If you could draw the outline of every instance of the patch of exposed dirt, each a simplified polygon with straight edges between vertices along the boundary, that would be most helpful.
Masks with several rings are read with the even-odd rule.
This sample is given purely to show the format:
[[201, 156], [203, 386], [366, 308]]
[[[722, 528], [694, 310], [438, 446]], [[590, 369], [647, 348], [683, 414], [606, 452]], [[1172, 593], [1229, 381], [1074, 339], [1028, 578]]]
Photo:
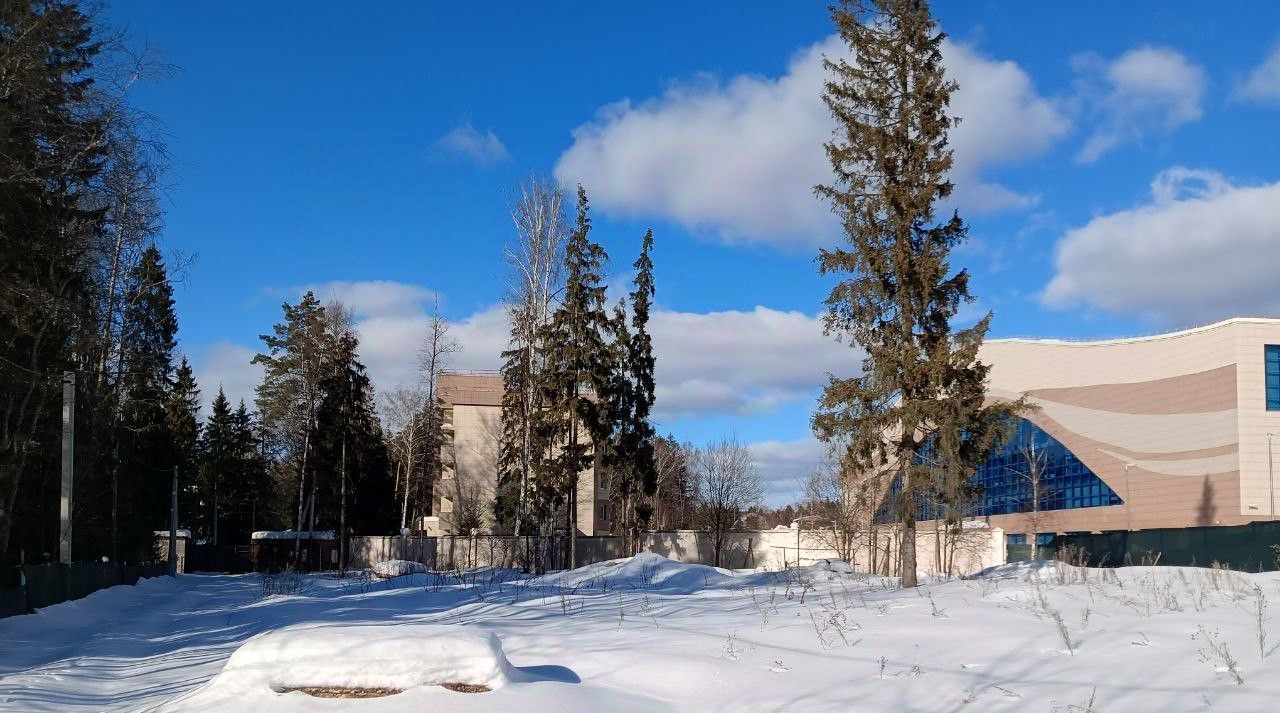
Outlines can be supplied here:
[[442, 687], [448, 690], [465, 693], [482, 693], [492, 691], [488, 686], [478, 684], [456, 683], [442, 683]]
[[356, 699], [384, 697], [402, 693], [402, 689], [384, 688], [358, 688], [336, 687], [300, 687], [282, 689], [283, 693], [298, 691], [311, 696], [321, 698]]

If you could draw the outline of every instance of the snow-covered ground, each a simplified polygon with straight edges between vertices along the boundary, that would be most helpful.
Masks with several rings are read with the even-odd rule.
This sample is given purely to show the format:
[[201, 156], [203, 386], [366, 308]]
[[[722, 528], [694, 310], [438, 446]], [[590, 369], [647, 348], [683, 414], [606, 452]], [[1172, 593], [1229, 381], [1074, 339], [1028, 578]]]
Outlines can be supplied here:
[[[546, 711], [1019, 711], [1128, 713], [1212, 710], [1239, 712], [1276, 710], [1280, 686], [1280, 575], [1182, 568], [1077, 569], [1063, 565], [1005, 566], [972, 578], [899, 591], [891, 580], [852, 573], [840, 562], [781, 573], [735, 573], [643, 556], [540, 577], [488, 569], [459, 578], [417, 573], [392, 579], [305, 577], [295, 594], [266, 596], [258, 575], [160, 578], [104, 591], [27, 616], [0, 620], [0, 711], [160, 710], [165, 711]], [[317, 698], [291, 688], [345, 686], [408, 689], [396, 695], [356, 700]], [[454, 692], [434, 683], [483, 684], [489, 692]], [[1266, 641], [1259, 643], [1258, 602], [1269, 604], [1263, 613]]]

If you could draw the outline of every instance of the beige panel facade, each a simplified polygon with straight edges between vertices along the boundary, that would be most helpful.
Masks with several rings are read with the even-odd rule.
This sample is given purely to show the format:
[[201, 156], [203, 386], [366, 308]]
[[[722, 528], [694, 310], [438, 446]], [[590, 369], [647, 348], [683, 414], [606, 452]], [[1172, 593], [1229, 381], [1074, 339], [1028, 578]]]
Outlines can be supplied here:
[[[1036, 408], [1025, 416], [1053, 436], [1126, 501], [1124, 505], [1045, 512], [1040, 532], [1058, 532], [1238, 524], [1273, 517], [1273, 474], [1268, 459], [1268, 433], [1280, 433], [1280, 411], [1266, 411], [1264, 380], [1264, 346], [1280, 343], [1280, 319], [1238, 318], [1195, 329], [1148, 337], [1086, 342], [1012, 339], [988, 341], [981, 356], [991, 367], [989, 389], [993, 399], [1012, 399], [1024, 394]], [[992, 523], [1011, 532], [1028, 531], [1026, 515], [992, 516]]]
[[[500, 375], [488, 373], [450, 373], [441, 374], [439, 389], [441, 406], [444, 410], [445, 430], [442, 471], [433, 490], [433, 516], [440, 518], [433, 525], [433, 531], [446, 535], [463, 534], [459, 522], [467, 508], [475, 508], [480, 516], [483, 532], [494, 532], [493, 502], [497, 483], [497, 470], [501, 438], [501, 422], [503, 387]], [[607, 534], [609, 530], [608, 511], [608, 491], [600, 486], [597, 470], [593, 468], [580, 474], [578, 493], [578, 528], [581, 535]]]

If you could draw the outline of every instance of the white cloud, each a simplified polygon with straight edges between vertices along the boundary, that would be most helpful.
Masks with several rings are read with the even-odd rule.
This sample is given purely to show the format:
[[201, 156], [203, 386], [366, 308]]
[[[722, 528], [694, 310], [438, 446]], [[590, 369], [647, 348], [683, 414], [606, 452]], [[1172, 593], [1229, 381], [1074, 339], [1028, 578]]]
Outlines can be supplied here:
[[1095, 55], [1083, 55], [1074, 59], [1079, 76], [1078, 84], [1085, 113], [1096, 118], [1097, 125], [1076, 157], [1082, 162], [1092, 162], [1121, 145], [1139, 142], [1152, 135], [1167, 135], [1183, 125], [1199, 119], [1202, 114], [1201, 104], [1206, 82], [1205, 71], [1177, 51], [1160, 47], [1144, 46], [1127, 51], [1110, 63]]
[[1236, 89], [1232, 96], [1238, 99], [1271, 104], [1280, 104], [1280, 43], [1278, 43], [1270, 55], [1257, 67], [1250, 74]]
[[505, 145], [491, 130], [479, 131], [468, 120], [435, 141], [435, 148], [445, 153], [455, 155], [470, 161], [479, 166], [487, 166], [508, 161], [511, 157]]
[[1276, 289], [1275, 265], [1280, 264], [1280, 183], [1252, 186], [1237, 185], [1215, 172], [1174, 167], [1154, 177], [1150, 203], [1092, 219], [1086, 225], [1068, 231], [1057, 246], [1055, 274], [1041, 297], [1047, 306], [1063, 308], [1084, 303], [1114, 313], [1136, 314], [1161, 323], [1179, 325], [1239, 315], [1274, 315], [1280, 313], [1280, 293]]
[[[699, 313], [657, 309], [650, 316], [657, 362], [657, 420], [708, 414], [755, 414], [769, 412], [779, 406], [813, 399], [828, 372], [851, 376], [859, 371], [862, 353], [823, 335], [820, 318], [797, 311], [782, 311], [760, 306], [752, 310]], [[417, 355], [427, 329], [429, 305], [436, 294], [422, 286], [388, 281], [352, 282], [341, 281], [268, 292], [283, 294], [292, 301], [309, 288], [323, 301], [337, 298], [353, 309], [360, 338], [360, 356], [379, 392], [417, 379]], [[504, 308], [494, 305], [451, 323], [451, 335], [463, 348], [451, 357], [450, 368], [469, 370], [497, 370], [510, 333]], [[238, 377], [241, 382], [255, 385], [258, 375]], [[245, 365], [254, 351], [238, 346], [244, 356]]]
[[771, 440], [747, 444], [764, 485], [765, 502], [775, 507], [800, 501], [803, 495], [803, 480], [821, 465], [825, 456], [826, 446], [812, 437], [789, 441]]
[[[658, 98], [636, 104], [627, 100], [602, 108], [594, 120], [573, 130], [574, 144], [557, 160], [556, 177], [565, 184], [583, 181], [600, 209], [623, 216], [668, 218], [694, 230], [711, 231], [726, 240], [808, 247], [831, 240], [839, 228], [827, 205], [812, 196], [813, 185], [830, 181], [831, 171], [822, 147], [835, 125], [820, 97], [825, 74], [821, 64], [823, 55], [840, 56], [847, 50], [834, 36], [795, 55], [783, 77], [774, 78], [740, 75], [722, 83], [706, 77], [674, 86]], [[964, 119], [953, 131], [955, 202], [963, 210], [986, 211], [1025, 207], [1036, 198], [983, 180], [982, 173], [992, 166], [1022, 162], [1043, 152], [1070, 127], [1068, 121], [1055, 105], [1037, 94], [1029, 77], [1017, 64], [986, 59], [967, 45], [947, 41], [944, 50], [948, 71], [961, 87], [953, 99], [953, 111]]]
[[261, 380], [261, 367], [249, 363], [256, 354], [256, 350], [228, 342], [217, 342], [200, 350], [191, 357], [192, 365], [197, 383], [201, 390], [202, 414], [208, 416], [209, 408], [220, 386], [233, 406], [242, 399], [253, 409], [254, 389]]
[[[749, 415], [768, 413], [786, 404], [811, 403], [830, 372], [848, 377], [859, 373], [863, 352], [824, 335], [820, 316], [759, 306], [751, 310], [688, 312], [659, 309], [652, 311], [650, 328], [654, 339], [657, 387], [655, 420], [660, 421], [712, 414]], [[379, 393], [418, 379], [418, 354], [428, 326], [428, 314], [436, 294], [423, 286], [389, 281], [340, 281], [283, 289], [274, 287], [264, 292], [292, 301], [311, 289], [323, 303], [336, 298], [353, 310], [360, 339], [359, 353]], [[450, 357], [449, 368], [464, 370], [497, 370], [507, 343], [510, 328], [504, 307], [497, 304], [450, 323], [450, 334], [463, 348]], [[210, 376], [236, 383], [240, 393], [251, 396], [261, 372], [245, 373], [256, 349], [227, 344], [218, 345], [217, 368], [209, 368]]]
[[656, 401], [658, 419], [712, 412], [738, 414], [766, 412], [782, 404], [811, 399], [829, 372], [849, 376], [859, 372], [862, 353], [823, 335], [820, 319], [803, 313], [758, 307], [751, 311], [727, 311], [704, 313], [654, 311], [651, 325], [657, 362], [656, 373], [658, 385]]
[[335, 300], [340, 301], [359, 315], [403, 315], [420, 313], [424, 304], [435, 298], [435, 293], [421, 286], [391, 281], [333, 281], [270, 291], [292, 299], [310, 290], [323, 303]]

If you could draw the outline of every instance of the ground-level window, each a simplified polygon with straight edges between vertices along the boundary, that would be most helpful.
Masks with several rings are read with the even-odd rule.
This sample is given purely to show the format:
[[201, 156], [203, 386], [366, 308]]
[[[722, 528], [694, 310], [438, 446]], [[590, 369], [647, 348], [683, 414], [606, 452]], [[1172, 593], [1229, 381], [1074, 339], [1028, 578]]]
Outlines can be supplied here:
[[1270, 411], [1280, 411], [1280, 345], [1266, 345], [1264, 350], [1266, 409]]
[[1023, 534], [1010, 534], [1006, 536], [1008, 545], [1022, 545], [1026, 544], [1026, 536]]

